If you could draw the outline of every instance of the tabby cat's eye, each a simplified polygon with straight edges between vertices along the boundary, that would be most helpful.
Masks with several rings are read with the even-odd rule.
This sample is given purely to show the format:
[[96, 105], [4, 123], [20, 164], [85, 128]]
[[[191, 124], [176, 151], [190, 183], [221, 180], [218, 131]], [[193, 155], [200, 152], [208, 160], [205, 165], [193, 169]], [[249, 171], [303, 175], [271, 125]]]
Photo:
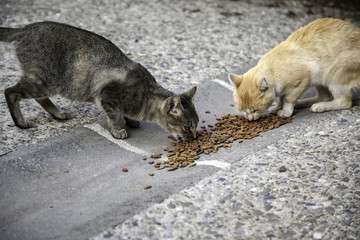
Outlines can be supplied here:
[[191, 130], [190, 129], [190, 127], [188, 126], [184, 126], [184, 130], [187, 131]]

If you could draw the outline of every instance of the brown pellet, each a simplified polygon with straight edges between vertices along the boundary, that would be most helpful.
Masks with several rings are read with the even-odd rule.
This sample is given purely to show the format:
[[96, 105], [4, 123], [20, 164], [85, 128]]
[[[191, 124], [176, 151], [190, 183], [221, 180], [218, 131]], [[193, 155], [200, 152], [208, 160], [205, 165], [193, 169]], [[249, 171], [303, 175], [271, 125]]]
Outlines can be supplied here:
[[145, 188], [144, 189], [146, 190], [152, 188], [152, 186], [151, 185], [147, 185], [143, 187]]

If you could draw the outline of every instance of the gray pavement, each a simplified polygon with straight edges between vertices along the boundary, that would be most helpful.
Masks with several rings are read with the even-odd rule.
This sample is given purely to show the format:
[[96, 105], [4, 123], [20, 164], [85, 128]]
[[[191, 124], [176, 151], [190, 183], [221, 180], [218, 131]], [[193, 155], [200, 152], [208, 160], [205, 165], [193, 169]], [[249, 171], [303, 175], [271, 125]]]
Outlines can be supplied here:
[[[55, 102], [71, 113], [73, 118], [66, 122], [54, 120], [32, 101], [26, 101], [22, 104], [24, 115], [40, 125], [36, 129], [21, 130], [14, 127], [1, 93], [0, 103], [0, 239], [241, 239], [359, 239], [360, 170], [359, 165], [360, 134], [359, 105], [347, 110], [316, 114], [310, 113], [308, 109], [296, 111], [292, 122], [228, 149], [224, 149], [213, 155], [201, 156], [196, 167], [181, 169], [173, 172], [159, 171], [142, 159], [144, 154], [157, 153], [171, 144], [167, 133], [154, 123], [142, 123], [141, 128], [129, 130], [130, 138], [124, 141], [112, 139], [103, 129], [107, 128], [103, 113], [93, 105], [70, 102], [56, 97]], [[16, 0], [0, 2], [0, 25], [5, 26], [20, 26], [33, 21], [50, 20], [64, 22], [96, 32], [110, 39], [132, 58], [144, 64], [162, 85], [176, 92], [180, 92], [196, 84], [199, 88], [195, 101], [200, 118], [208, 124], [215, 122], [215, 115], [238, 113], [232, 106], [232, 93], [227, 87], [227, 72], [244, 73], [262, 55], [299, 27], [316, 18], [330, 16], [345, 18], [358, 22], [359, 13], [348, 9], [320, 5], [306, 1], [152, 1], [108, 0], [92, 2], [81, 0], [73, 1]], [[13, 51], [13, 45], [0, 43], [0, 89], [14, 85], [21, 73]], [[144, 185], [152, 185], [151, 189], [145, 190]], [[358, 92], [353, 98], [360, 100]], [[152, 178], [148, 172], [156, 173]], [[212, 114], [204, 114], [207, 109]], [[125, 166], [127, 173], [121, 171]], [[307, 96], [314, 93], [310, 90]]]

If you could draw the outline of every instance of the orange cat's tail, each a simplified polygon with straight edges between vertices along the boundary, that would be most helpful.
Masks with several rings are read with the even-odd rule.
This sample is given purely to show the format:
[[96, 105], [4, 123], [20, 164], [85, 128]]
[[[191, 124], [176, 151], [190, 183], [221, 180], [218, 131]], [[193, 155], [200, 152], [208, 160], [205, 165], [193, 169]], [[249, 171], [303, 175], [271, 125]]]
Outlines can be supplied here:
[[18, 35], [22, 32], [22, 28], [8, 28], [0, 27], [0, 41], [6, 42], [10, 42], [15, 41]]

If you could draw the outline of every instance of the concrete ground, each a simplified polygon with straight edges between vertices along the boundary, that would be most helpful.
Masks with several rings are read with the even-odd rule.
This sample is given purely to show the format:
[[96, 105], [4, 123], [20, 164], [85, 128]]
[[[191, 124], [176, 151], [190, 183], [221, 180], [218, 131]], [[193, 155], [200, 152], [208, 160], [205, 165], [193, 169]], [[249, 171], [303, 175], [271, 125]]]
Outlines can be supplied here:
[[[55, 99], [56, 103], [72, 113], [73, 118], [67, 122], [53, 120], [32, 101], [27, 101], [22, 104], [24, 115], [40, 125], [36, 129], [19, 130], [12, 123], [2, 94], [0, 100], [1, 121], [0, 192], [0, 239], [261, 239], [358, 239], [360, 235], [360, 190], [359, 183], [360, 135], [359, 105], [348, 110], [314, 114], [307, 109], [296, 112], [292, 122], [255, 138], [222, 150], [213, 155], [202, 156], [195, 167], [181, 169], [173, 172], [159, 171], [142, 159], [144, 155], [160, 152], [171, 143], [165, 131], [154, 123], [143, 123], [140, 129], [130, 129], [131, 138], [125, 141], [115, 140], [108, 135], [103, 115], [100, 110], [89, 104], [72, 103], [60, 98]], [[162, 85], [178, 93], [194, 85], [200, 86], [195, 101], [200, 118], [208, 124], [215, 122], [216, 115], [238, 112], [232, 106], [232, 94], [226, 78], [228, 72], [245, 72], [264, 53], [286, 38], [288, 34], [316, 18], [328, 16], [347, 18], [357, 23], [359, 14], [356, 9], [339, 6], [321, 6], [305, 1], [120, 1], [65, 1], [1, 1], [0, 26], [20, 26], [33, 21], [50, 20], [64, 22], [94, 31], [110, 39], [132, 58], [146, 65]], [[0, 72], [1, 90], [15, 84], [21, 73], [11, 44], [0, 43]], [[152, 185], [151, 189], [145, 190], [144, 185]], [[148, 172], [156, 173], [152, 178]], [[127, 173], [121, 171], [125, 166]], [[358, 93], [353, 99], [359, 99]]]

